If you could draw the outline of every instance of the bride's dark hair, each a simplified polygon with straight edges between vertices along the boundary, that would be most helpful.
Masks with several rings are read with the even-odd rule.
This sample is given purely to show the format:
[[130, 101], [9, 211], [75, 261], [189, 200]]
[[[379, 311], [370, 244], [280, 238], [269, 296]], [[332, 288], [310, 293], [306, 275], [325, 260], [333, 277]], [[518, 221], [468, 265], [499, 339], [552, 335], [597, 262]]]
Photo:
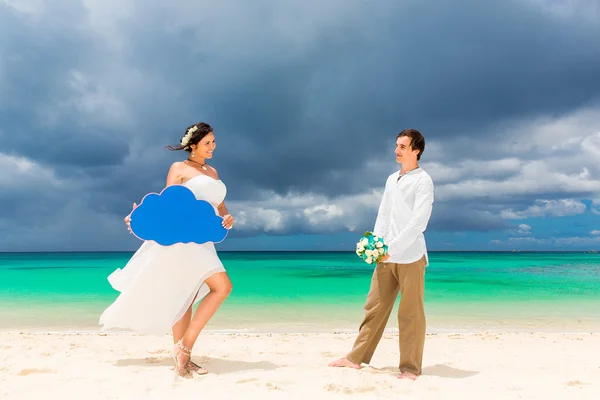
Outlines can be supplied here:
[[[192, 152], [190, 146], [192, 144], [197, 145], [205, 136], [213, 131], [212, 127], [208, 124], [203, 122], [199, 122], [192, 125], [187, 128], [184, 135], [180, 141], [180, 144], [176, 146], [164, 146], [168, 149], [173, 151], [184, 150], [188, 152]], [[187, 135], [191, 135], [185, 143], [184, 144], [184, 139], [189, 136]]]

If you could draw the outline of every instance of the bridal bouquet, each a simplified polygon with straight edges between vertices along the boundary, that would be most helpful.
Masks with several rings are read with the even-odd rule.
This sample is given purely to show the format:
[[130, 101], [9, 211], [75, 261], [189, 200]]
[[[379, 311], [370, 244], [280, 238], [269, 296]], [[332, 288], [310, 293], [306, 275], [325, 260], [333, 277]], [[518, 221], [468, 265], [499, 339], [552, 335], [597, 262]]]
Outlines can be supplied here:
[[358, 242], [356, 246], [356, 254], [363, 259], [366, 263], [370, 264], [377, 263], [387, 254], [388, 250], [388, 245], [384, 242], [383, 238], [379, 237], [370, 232], [368, 230]]

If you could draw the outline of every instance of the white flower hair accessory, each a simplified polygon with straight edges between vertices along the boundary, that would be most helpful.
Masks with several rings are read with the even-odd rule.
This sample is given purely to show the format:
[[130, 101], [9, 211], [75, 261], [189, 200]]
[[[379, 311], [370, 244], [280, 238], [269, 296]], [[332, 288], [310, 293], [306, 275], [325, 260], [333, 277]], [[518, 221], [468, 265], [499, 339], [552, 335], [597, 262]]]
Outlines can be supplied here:
[[189, 143], [193, 135], [193, 133], [197, 131], [198, 129], [198, 127], [196, 126], [192, 126], [194, 127], [189, 128], [186, 133], [181, 140], [181, 145], [184, 149], [188, 147], [189, 147]]

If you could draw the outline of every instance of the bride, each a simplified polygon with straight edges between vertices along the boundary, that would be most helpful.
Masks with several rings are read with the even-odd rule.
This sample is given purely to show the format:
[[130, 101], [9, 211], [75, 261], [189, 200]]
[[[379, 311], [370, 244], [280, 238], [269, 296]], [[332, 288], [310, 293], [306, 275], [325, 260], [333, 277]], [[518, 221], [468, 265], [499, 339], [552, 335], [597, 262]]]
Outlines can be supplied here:
[[[99, 322], [103, 330], [114, 328], [126, 328], [142, 333], [162, 335], [172, 329], [174, 342], [173, 355], [175, 370], [180, 376], [188, 378], [194, 373], [205, 374], [209, 372], [191, 361], [191, 352], [199, 334], [232, 290], [232, 284], [217, 254], [213, 243], [177, 243], [171, 246], [162, 246], [153, 241], [145, 241], [124, 267], [113, 272], [108, 279], [113, 288], [120, 292], [119, 296], [102, 314]], [[184, 150], [190, 154], [185, 161], [172, 163], [166, 181], [166, 186], [177, 184], [184, 185], [193, 192], [196, 198], [208, 201], [223, 218], [223, 226], [229, 230], [234, 222], [225, 205], [226, 185], [219, 179], [216, 169], [206, 164], [206, 160], [211, 158], [216, 145], [213, 130], [210, 125], [200, 122], [189, 127], [181, 140], [180, 146], [167, 146], [171, 150]], [[193, 317], [191, 306], [200, 301]], [[190, 223], [194, 223], [193, 215], [184, 216]], [[130, 215], [124, 218], [129, 230]], [[134, 202], [133, 209], [138, 206]]]

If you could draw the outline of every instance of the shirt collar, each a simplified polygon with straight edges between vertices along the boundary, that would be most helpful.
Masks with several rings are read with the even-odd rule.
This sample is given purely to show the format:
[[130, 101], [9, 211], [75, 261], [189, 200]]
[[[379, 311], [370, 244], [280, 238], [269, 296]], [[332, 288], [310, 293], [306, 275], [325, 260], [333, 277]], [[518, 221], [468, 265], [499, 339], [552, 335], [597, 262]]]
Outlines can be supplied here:
[[398, 172], [397, 183], [399, 182], [400, 178], [411, 173], [420, 169], [420, 166], [417, 166], [417, 167], [413, 169], [406, 172], [407, 173], [402, 174], [401, 171]]

